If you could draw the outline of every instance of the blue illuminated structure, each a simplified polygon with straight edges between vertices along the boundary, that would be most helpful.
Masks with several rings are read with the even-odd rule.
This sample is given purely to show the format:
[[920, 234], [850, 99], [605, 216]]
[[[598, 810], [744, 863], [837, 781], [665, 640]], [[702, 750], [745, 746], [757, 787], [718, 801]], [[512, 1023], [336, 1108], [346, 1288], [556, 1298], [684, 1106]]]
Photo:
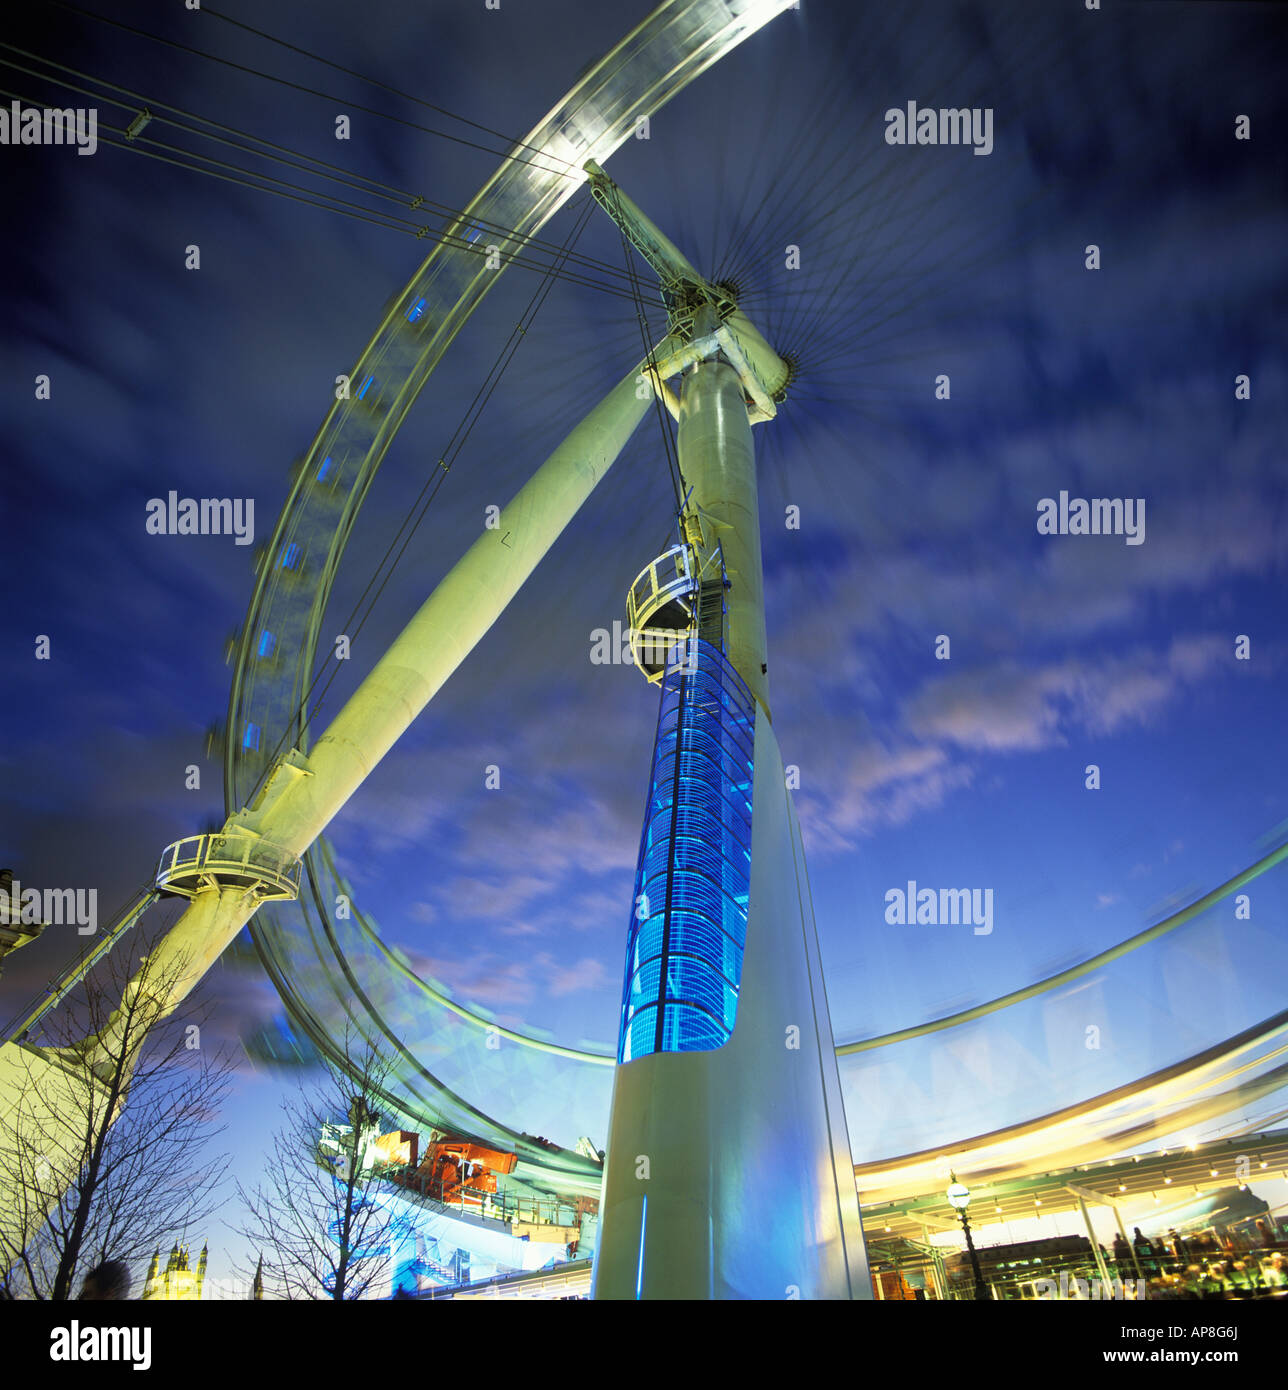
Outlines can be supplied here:
[[[678, 464], [687, 490], [680, 531], [689, 553], [676, 565], [673, 550], [651, 564], [627, 595], [634, 656], [645, 678], [662, 682], [661, 704], [627, 945], [621, 1021], [592, 1286], [596, 1300], [864, 1299], [872, 1293], [802, 837], [770, 713], [759, 515], [748, 390], [722, 348], [710, 309], [696, 314], [678, 402]], [[666, 665], [640, 658], [652, 644], [670, 653]]]
[[727, 1042], [735, 1026], [746, 934], [750, 868], [755, 704], [749, 689], [717, 647], [695, 636], [682, 649], [689, 659], [671, 666], [665, 674], [634, 897], [635, 908], [629, 932], [619, 1048], [620, 1063], [655, 1052], [689, 1052], [716, 1049]]

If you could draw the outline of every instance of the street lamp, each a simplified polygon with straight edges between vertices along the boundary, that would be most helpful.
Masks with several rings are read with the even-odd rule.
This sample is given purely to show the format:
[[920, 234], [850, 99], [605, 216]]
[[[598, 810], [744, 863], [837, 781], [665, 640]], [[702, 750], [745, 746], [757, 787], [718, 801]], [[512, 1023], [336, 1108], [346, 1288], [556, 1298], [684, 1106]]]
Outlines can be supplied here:
[[974, 1245], [966, 1209], [970, 1201], [971, 1194], [966, 1186], [957, 1181], [955, 1173], [950, 1173], [951, 1182], [946, 1194], [949, 1202], [960, 1216], [974, 1274], [975, 1283], [974, 1298], [978, 1300], [989, 1300], [991, 1296], [983, 1277], [977, 1252]]

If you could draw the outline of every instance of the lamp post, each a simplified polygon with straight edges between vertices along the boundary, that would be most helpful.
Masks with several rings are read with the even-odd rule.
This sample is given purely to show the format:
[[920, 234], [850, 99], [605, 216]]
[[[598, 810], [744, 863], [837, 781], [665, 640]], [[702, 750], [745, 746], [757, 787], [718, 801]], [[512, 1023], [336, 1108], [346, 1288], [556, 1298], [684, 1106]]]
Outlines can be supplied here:
[[974, 1296], [975, 1300], [987, 1300], [991, 1298], [990, 1292], [983, 1278], [978, 1255], [974, 1245], [966, 1209], [969, 1203], [971, 1194], [966, 1186], [958, 1182], [954, 1173], [950, 1173], [951, 1182], [946, 1194], [949, 1202], [960, 1216], [974, 1274], [975, 1283]]

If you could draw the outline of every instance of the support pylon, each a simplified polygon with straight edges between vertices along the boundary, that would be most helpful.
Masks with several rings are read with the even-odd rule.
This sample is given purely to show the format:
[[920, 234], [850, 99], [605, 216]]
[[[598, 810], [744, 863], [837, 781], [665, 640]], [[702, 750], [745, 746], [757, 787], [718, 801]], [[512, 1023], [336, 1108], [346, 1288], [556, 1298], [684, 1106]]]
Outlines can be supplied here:
[[694, 340], [712, 347], [686, 370], [679, 408], [679, 467], [707, 550], [719, 546], [728, 592], [724, 650], [695, 634], [662, 680], [662, 702], [631, 926], [593, 1288], [600, 1299], [865, 1299], [872, 1293], [802, 841], [769, 713], [762, 565], [751, 425], [740, 374], [716, 347], [714, 308], [695, 317]]

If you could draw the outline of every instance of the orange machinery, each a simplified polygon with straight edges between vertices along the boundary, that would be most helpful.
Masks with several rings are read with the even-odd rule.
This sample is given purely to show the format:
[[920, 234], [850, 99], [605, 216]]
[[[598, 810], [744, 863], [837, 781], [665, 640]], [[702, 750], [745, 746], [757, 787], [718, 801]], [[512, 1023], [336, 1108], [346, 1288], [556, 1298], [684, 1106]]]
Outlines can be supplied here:
[[416, 1171], [416, 1185], [432, 1196], [446, 1202], [463, 1202], [466, 1206], [481, 1205], [484, 1195], [498, 1191], [497, 1175], [512, 1173], [517, 1163], [517, 1155], [494, 1150], [467, 1140], [445, 1136], [439, 1140], [428, 1145], [424, 1157]]
[[418, 1156], [419, 1136], [414, 1132], [397, 1130], [378, 1136], [374, 1142], [375, 1149], [384, 1164], [404, 1166], [413, 1169], [417, 1166]]

